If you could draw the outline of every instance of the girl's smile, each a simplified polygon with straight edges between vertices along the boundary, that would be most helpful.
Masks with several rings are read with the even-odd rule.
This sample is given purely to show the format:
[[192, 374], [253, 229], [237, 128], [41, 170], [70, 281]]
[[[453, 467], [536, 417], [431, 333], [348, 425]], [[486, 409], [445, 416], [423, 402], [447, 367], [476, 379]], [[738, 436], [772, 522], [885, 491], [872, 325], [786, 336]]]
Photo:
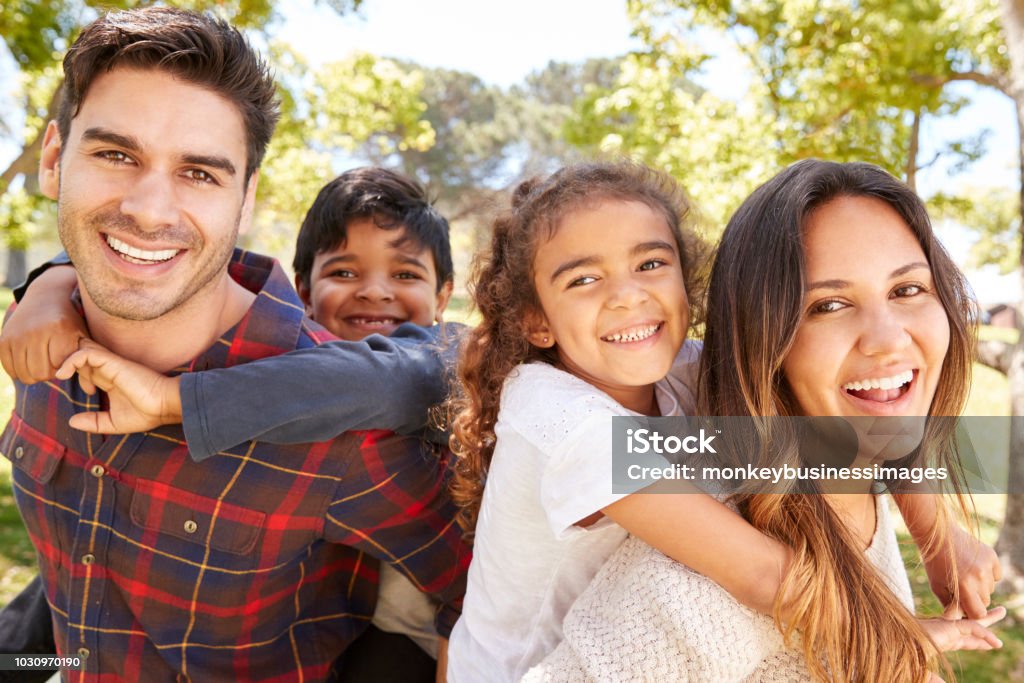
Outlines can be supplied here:
[[539, 347], [555, 347], [562, 367], [610, 395], [626, 407], [641, 413], [649, 409], [653, 401], [653, 384], [666, 375], [685, 338], [688, 322], [688, 307], [677, 245], [664, 215], [641, 202], [607, 199], [571, 211], [562, 219], [551, 239], [541, 244], [535, 257], [534, 280], [543, 313], [530, 328], [530, 342]]

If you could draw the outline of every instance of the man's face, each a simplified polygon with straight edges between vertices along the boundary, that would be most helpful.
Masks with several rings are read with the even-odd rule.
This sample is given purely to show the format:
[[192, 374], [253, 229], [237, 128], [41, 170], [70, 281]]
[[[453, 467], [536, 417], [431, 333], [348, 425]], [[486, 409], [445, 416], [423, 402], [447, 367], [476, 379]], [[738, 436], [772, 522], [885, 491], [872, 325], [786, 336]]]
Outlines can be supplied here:
[[42, 190], [59, 201], [58, 223], [61, 240], [77, 270], [87, 308], [90, 302], [109, 316], [131, 320], [153, 320], [197, 297], [207, 296], [224, 277], [241, 222], [250, 220], [256, 174], [245, 187], [246, 144], [244, 123], [236, 106], [216, 93], [178, 79], [161, 70], [118, 68], [96, 77], [71, 123], [68, 140], [62, 140], [51, 122], [44, 144], [40, 175]]

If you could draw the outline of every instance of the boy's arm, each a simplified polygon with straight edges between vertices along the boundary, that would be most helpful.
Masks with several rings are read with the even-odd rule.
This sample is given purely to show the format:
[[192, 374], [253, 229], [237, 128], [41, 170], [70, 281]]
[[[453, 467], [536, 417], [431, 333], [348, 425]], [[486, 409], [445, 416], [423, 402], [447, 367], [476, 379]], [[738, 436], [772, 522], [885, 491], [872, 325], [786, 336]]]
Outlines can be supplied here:
[[694, 489], [695, 493], [633, 493], [604, 508], [602, 512], [622, 527], [669, 557], [714, 580], [741, 603], [761, 613], [772, 615], [777, 595], [793, 553], [788, 547], [758, 531], [738, 514], [708, 495]]
[[390, 337], [373, 335], [359, 342], [337, 341], [229, 368], [182, 375], [180, 388], [184, 430], [193, 458], [199, 460], [224, 449], [252, 439], [276, 443], [302, 443], [328, 440], [346, 431], [362, 429], [386, 429], [402, 433], [414, 433], [426, 426], [429, 408], [445, 400], [448, 388], [446, 370], [458, 348], [453, 332], [462, 327], [450, 324], [447, 336], [438, 327], [426, 328], [405, 324]]
[[77, 371], [84, 390], [91, 391], [94, 386], [108, 392], [109, 410], [75, 415], [71, 421], [72, 427], [98, 433], [144, 432], [161, 425], [183, 421], [191, 455], [196, 461], [252, 438], [281, 444], [326, 441], [345, 431], [375, 428], [416, 431], [426, 423], [428, 408], [444, 399], [446, 387], [444, 367], [457, 344], [436, 345], [438, 330], [403, 326], [400, 337], [387, 338], [374, 335], [361, 342], [335, 342], [229, 368], [186, 374], [171, 378], [127, 360], [91, 342], [83, 342], [82, 349], [68, 358], [56, 375], [65, 380]]
[[77, 349], [79, 340], [88, 337], [88, 331], [84, 321], [71, 302], [71, 295], [77, 283], [75, 272], [70, 266], [54, 261], [34, 270], [27, 282], [14, 291], [20, 303], [9, 314], [0, 337], [0, 362], [11, 377], [25, 384], [52, 379], [65, 358]]
[[[948, 517], [949, 544], [942, 546], [931, 558], [924, 558], [925, 567], [933, 593], [947, 609], [947, 615], [959, 618], [958, 609], [971, 619], [982, 619], [987, 615], [990, 598], [996, 583], [1001, 579], [1001, 567], [998, 557], [994, 551]], [[910, 533], [919, 548], [925, 548], [937, 518], [937, 494], [917, 493], [906, 493], [893, 496]], [[951, 580], [954, 566], [956, 570], [959, 604], [954, 603], [954, 586]]]

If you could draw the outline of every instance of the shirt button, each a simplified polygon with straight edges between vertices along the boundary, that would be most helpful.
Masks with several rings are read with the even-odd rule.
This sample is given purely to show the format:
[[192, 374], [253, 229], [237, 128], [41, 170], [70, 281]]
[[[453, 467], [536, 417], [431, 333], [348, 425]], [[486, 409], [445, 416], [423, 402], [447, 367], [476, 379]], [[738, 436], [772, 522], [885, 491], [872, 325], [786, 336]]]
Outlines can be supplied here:
[[105, 468], [101, 465], [98, 464], [93, 466], [90, 470], [90, 472], [94, 477], [98, 478], [102, 477], [105, 473]]
[[95, 560], [95, 556], [92, 554], [87, 554], [82, 556], [81, 560], [82, 564], [87, 565], [93, 564]]
[[197, 523], [193, 520], [189, 520], [184, 523], [184, 529], [187, 533], [191, 534], [197, 531], [198, 527]]
[[90, 653], [89, 649], [82, 647], [77, 650], [77, 654], [83, 658], [87, 658], [88, 657]]
[[17, 446], [14, 452], [15, 458], [20, 459], [24, 456], [24, 451], [23, 447], [19, 446]]

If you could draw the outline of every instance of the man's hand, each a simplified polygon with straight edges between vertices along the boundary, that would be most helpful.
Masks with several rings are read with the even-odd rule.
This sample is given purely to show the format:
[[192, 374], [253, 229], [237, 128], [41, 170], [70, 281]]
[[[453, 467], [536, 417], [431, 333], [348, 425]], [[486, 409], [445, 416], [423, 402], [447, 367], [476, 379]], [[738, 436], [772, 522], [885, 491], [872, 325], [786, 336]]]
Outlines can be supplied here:
[[26, 384], [53, 379], [57, 370], [66, 358], [78, 348], [79, 340], [88, 337], [86, 325], [71, 303], [71, 295], [78, 280], [71, 266], [54, 266], [39, 276], [27, 289], [20, 304], [12, 311], [4, 325], [0, 341], [0, 363], [11, 378]]
[[[946, 609], [945, 616], [950, 619], [958, 619], [965, 616], [971, 619], [985, 618], [996, 583], [1001, 579], [1001, 565], [995, 551], [955, 523], [950, 523], [949, 528], [951, 553], [944, 550], [924, 563], [932, 590]], [[953, 563], [956, 567], [959, 601], [954, 603], [954, 591], [950, 580]]]
[[107, 393], [109, 404], [108, 411], [77, 413], [68, 423], [74, 428], [93, 433], [116, 434], [144, 432], [165, 424], [181, 423], [181, 405], [179, 391], [179, 379], [165, 376], [137, 363], [127, 360], [88, 340], [83, 340], [80, 349], [67, 358], [56, 372], [57, 379], [68, 379], [77, 372], [81, 386], [87, 393], [94, 394], [97, 388]]
[[988, 611], [982, 619], [962, 619], [954, 620], [943, 618], [917, 619], [939, 651], [944, 652], [959, 650], [990, 650], [1002, 647], [1002, 642], [987, 628], [1005, 617], [1007, 610], [1003, 607], [998, 607]]

